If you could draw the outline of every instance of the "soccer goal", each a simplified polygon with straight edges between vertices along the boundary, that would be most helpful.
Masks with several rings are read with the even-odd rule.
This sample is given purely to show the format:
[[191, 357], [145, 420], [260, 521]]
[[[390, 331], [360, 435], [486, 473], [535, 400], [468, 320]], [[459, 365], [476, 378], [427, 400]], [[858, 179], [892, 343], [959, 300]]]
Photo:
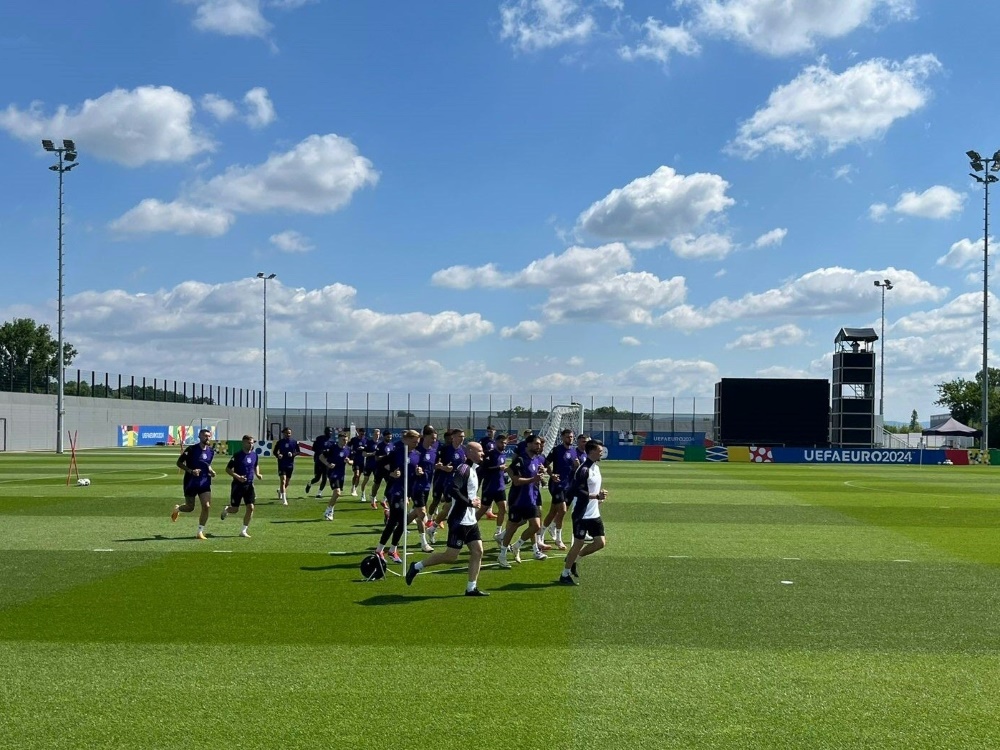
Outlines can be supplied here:
[[584, 410], [582, 405], [578, 403], [574, 403], [567, 405], [558, 405], [552, 408], [542, 425], [538, 433], [545, 441], [546, 450], [551, 450], [559, 441], [559, 436], [564, 429], [572, 429], [576, 434], [580, 434], [584, 428]]

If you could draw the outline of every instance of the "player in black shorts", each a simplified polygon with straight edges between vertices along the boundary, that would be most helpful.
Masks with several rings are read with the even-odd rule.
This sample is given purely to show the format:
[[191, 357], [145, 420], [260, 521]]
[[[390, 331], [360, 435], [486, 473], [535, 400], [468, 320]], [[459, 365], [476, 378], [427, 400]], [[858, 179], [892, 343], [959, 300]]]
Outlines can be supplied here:
[[463, 546], [469, 546], [468, 581], [465, 596], [489, 596], [478, 588], [477, 581], [483, 554], [483, 546], [476, 516], [481, 503], [476, 496], [478, 489], [478, 478], [474, 467], [482, 461], [482, 446], [475, 441], [465, 445], [467, 461], [455, 467], [448, 490], [451, 508], [448, 518], [448, 539], [446, 549], [432, 554], [422, 561], [411, 564], [406, 574], [406, 582], [409, 586], [420, 571], [431, 566], [454, 562]]
[[253, 515], [255, 504], [255, 493], [254, 480], [262, 479], [258, 462], [258, 456], [254, 449], [254, 438], [250, 435], [244, 435], [242, 439], [242, 448], [230, 460], [227, 465], [226, 472], [233, 478], [229, 505], [221, 511], [221, 520], [225, 521], [229, 513], [237, 512], [242, 501], [245, 508], [243, 523], [239, 536], [249, 539], [248, 527]]
[[[578, 574], [576, 563], [578, 559], [595, 553], [606, 547], [606, 537], [600, 510], [600, 506], [608, 496], [608, 491], [602, 487], [602, 478], [599, 466], [604, 448], [600, 441], [590, 440], [585, 444], [586, 459], [575, 473], [571, 490], [573, 497], [572, 513], [574, 542], [564, 561], [564, 568], [559, 579], [560, 584], [575, 585]], [[593, 541], [588, 544], [587, 537], [592, 537]]]

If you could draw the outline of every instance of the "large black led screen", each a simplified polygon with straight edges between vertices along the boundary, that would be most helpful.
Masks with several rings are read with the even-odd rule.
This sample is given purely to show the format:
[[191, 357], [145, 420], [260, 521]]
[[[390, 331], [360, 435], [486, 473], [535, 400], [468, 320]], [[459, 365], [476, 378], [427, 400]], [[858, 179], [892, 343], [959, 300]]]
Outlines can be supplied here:
[[753, 445], [800, 447], [829, 446], [829, 408], [830, 390], [829, 381], [824, 379], [761, 379], [723, 378], [716, 386], [716, 419], [720, 429], [719, 440], [724, 445]]

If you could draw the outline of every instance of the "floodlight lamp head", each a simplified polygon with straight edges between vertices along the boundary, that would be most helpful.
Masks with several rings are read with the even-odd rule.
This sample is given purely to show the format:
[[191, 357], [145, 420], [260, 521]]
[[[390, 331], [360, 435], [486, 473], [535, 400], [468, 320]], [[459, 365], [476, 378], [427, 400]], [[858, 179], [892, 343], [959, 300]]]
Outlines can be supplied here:
[[59, 167], [55, 165], [53, 165], [48, 167], [50, 171], [59, 171]]
[[977, 152], [973, 150], [966, 151], [966, 153], [970, 160], [975, 161], [981, 161], [982, 157]]
[[893, 284], [887, 279], [885, 279], [883, 285], [886, 290], [889, 290], [893, 289]]
[[872, 283], [874, 283], [874, 286], [879, 287], [881, 286], [881, 284], [879, 280], [876, 280]]
[[276, 274], [274, 273], [272, 273], [265, 278], [269, 280], [276, 278]]
[[262, 279], [265, 278], [265, 274], [263, 272], [259, 272], [256, 274], [256, 278]]
[[77, 166], [78, 166], [79, 162], [73, 162], [64, 167], [62, 171], [66, 172], [70, 171]]
[[74, 162], [77, 158], [77, 153], [73, 151], [69, 151], [64, 154], [64, 159], [69, 162]]
[[68, 139], [64, 139], [63, 142], [64, 149], [68, 151], [76, 151], [75, 144], [74, 140]]
[[43, 147], [46, 151], [51, 151], [55, 150], [54, 144], [52, 140], [47, 139], [43, 139], [41, 142]]
[[969, 176], [976, 180], [976, 181], [980, 183], [984, 183], [986, 181], [974, 173], [969, 173]]
[[974, 170], [978, 172], [980, 171], [984, 171], [984, 164], [980, 161], [974, 160], [969, 164]]
[[997, 182], [999, 178], [994, 175], [991, 174], [986, 176], [985, 182], [992, 183]]
[[998, 149], [991, 158], [991, 160], [993, 163], [993, 170], [996, 171], [1000, 168], [999, 163], [1000, 165], [1000, 149]]

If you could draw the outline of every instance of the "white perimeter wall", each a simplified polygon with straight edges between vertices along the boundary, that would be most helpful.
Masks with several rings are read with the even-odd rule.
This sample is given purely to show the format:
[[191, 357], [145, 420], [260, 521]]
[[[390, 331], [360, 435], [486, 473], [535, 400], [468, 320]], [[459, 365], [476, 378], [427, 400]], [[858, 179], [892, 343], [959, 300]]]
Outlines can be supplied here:
[[[64, 425], [66, 430], [79, 432], [78, 448], [102, 448], [119, 446], [119, 425], [189, 425], [202, 422], [209, 424], [217, 420], [229, 419], [218, 426], [217, 439], [238, 439], [245, 433], [256, 435], [260, 429], [260, 410], [246, 408], [67, 396], [64, 400], [65, 412]], [[54, 451], [56, 447], [56, 396], [0, 392], [0, 450], [15, 451], [39, 450]], [[64, 438], [65, 450], [69, 451], [69, 442]], [[4, 445], [4, 425], [6, 429], [6, 441]]]

